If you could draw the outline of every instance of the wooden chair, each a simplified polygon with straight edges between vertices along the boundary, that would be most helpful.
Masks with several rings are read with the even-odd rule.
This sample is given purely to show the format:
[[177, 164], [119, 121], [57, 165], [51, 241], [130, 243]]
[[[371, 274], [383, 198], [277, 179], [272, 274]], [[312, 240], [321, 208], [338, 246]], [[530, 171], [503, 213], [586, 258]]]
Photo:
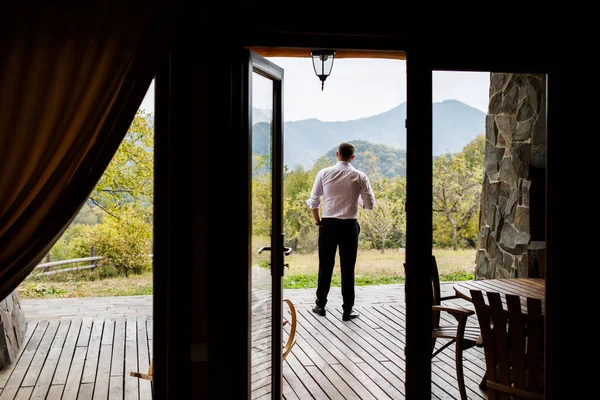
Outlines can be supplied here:
[[153, 380], [153, 357], [150, 361], [149, 368], [147, 373], [135, 372], [130, 372], [130, 376], [137, 377], [143, 379], [148, 380], [152, 382]]
[[486, 366], [486, 383], [489, 400], [527, 399], [534, 400], [544, 400], [543, 366], [544, 362], [544, 316], [542, 312], [542, 303], [540, 299], [526, 298], [527, 313], [523, 313], [519, 296], [506, 294], [506, 306], [503, 306], [501, 294], [493, 292], [487, 292], [488, 303], [485, 302], [483, 293], [479, 290], [470, 290], [483, 338]]
[[[459, 392], [463, 400], [467, 399], [466, 388], [464, 383], [463, 366], [463, 352], [475, 346], [482, 346], [480, 330], [476, 325], [467, 325], [468, 317], [476, 313], [472, 310], [467, 309], [456, 305], [449, 306], [441, 304], [442, 302], [459, 298], [455, 295], [442, 296], [441, 291], [438, 267], [435, 256], [432, 256], [431, 269], [432, 295], [432, 342], [431, 346], [432, 350], [432, 359], [445, 349], [454, 344], [455, 348], [454, 355]], [[456, 324], [445, 323], [442, 319], [442, 313], [448, 313], [456, 320]], [[436, 349], [436, 345], [439, 339], [444, 340], [444, 343]]]
[[290, 311], [291, 319], [292, 320], [288, 320], [284, 318], [283, 322], [283, 326], [289, 323], [290, 325], [290, 331], [286, 341], [284, 345], [283, 344], [282, 360], [284, 360], [290, 352], [296, 343], [295, 333], [296, 333], [297, 316], [295, 307], [293, 303], [288, 299], [284, 299], [283, 301], [288, 307]]

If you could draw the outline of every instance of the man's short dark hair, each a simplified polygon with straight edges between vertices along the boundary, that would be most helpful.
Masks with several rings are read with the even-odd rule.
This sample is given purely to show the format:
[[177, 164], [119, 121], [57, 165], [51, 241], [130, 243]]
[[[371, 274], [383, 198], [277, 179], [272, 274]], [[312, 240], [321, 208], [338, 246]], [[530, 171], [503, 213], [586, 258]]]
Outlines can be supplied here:
[[340, 156], [342, 159], [347, 161], [351, 159], [351, 158], [355, 153], [355, 146], [352, 144], [348, 142], [342, 142], [338, 147], [338, 152]]

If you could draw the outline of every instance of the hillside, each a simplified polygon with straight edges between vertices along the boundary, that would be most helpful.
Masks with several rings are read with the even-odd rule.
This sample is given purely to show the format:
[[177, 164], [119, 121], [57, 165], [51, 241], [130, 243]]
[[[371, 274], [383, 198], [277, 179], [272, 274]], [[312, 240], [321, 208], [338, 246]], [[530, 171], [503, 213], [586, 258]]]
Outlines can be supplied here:
[[[356, 156], [352, 164], [356, 169], [365, 172], [372, 176], [376, 173], [384, 177], [391, 178], [398, 175], [406, 177], [406, 151], [380, 144], [374, 144], [366, 141], [356, 140], [352, 141], [356, 148]], [[336, 156], [337, 146], [326, 153], [324, 157], [327, 161], [327, 165], [333, 165], [336, 161]], [[375, 155], [377, 161], [375, 165], [369, 162], [369, 158], [371, 154]]]
[[[406, 102], [390, 110], [370, 117], [346, 121], [327, 122], [316, 119], [284, 122], [284, 162], [290, 169], [299, 164], [307, 169], [312, 167], [316, 161], [342, 141], [363, 141], [378, 145], [384, 145], [400, 150], [406, 150], [406, 131], [405, 127], [406, 111]], [[433, 119], [433, 155], [461, 152], [462, 148], [480, 134], [485, 133], [485, 113], [457, 100], [447, 100], [432, 105]], [[253, 114], [259, 122], [254, 124], [253, 154], [264, 154], [268, 149], [269, 127], [265, 120], [267, 114], [262, 110], [254, 110]]]

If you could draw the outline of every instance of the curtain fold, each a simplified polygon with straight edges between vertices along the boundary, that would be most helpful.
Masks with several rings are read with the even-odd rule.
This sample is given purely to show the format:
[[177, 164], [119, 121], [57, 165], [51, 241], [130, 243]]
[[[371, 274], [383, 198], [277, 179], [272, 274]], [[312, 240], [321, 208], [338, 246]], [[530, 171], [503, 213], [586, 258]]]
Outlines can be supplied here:
[[3, 39], [0, 50], [0, 299], [4, 299], [24, 280], [63, 233], [86, 200], [116, 152], [154, 76], [158, 59], [165, 47], [165, 19], [160, 14], [158, 1], [89, 1], [77, 6], [68, 2], [60, 6], [34, 2], [22, 2], [27, 8], [16, 7], [3, 14], [1, 31]]

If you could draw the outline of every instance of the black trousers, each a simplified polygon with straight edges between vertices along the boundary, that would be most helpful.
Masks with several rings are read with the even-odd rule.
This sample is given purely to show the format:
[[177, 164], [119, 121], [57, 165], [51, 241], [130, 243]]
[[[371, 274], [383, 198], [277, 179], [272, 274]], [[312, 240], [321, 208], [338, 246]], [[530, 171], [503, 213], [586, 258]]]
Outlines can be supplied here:
[[337, 249], [339, 248], [340, 265], [341, 273], [341, 290], [343, 301], [343, 311], [349, 313], [352, 309], [354, 305], [355, 295], [355, 267], [357, 255], [360, 226], [356, 219], [348, 219], [322, 218], [322, 225], [319, 230], [318, 245], [319, 267], [316, 305], [320, 307], [325, 307], [331, 283]]

